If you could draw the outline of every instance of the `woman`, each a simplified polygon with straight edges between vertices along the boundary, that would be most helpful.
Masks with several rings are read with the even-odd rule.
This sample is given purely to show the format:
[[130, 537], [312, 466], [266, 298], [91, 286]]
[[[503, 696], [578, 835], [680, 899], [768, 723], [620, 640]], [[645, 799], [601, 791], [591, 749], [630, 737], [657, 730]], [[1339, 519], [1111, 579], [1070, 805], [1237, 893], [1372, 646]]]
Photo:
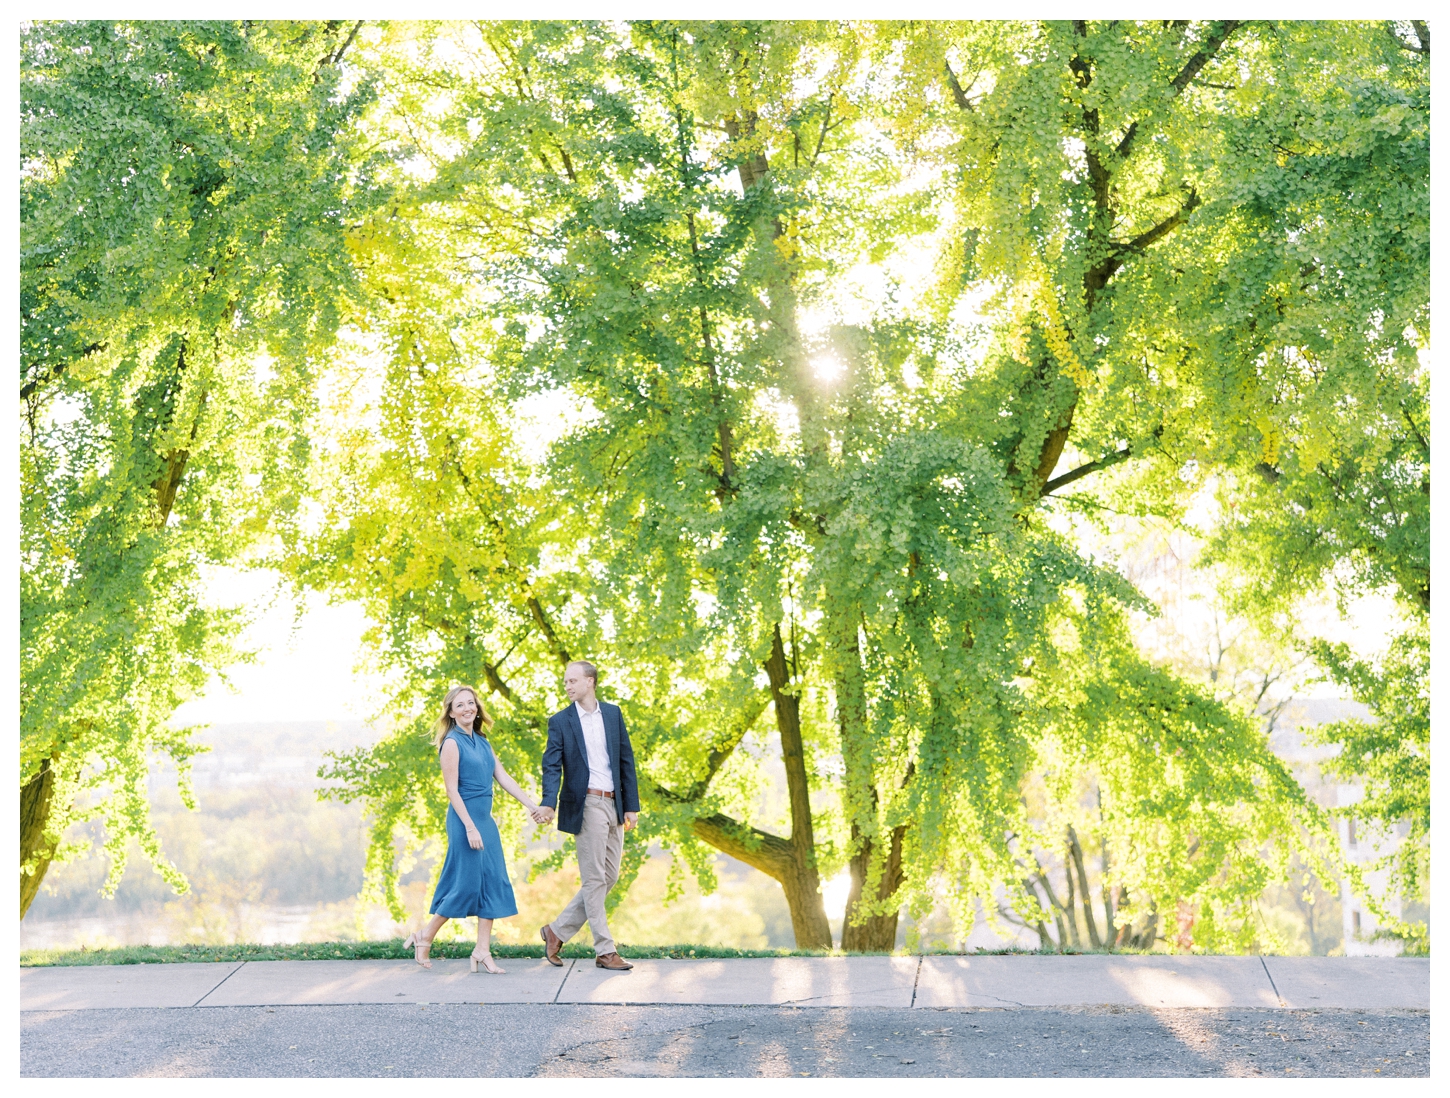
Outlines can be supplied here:
[[449, 919], [477, 916], [477, 946], [470, 958], [472, 973], [482, 965], [486, 972], [500, 974], [504, 971], [494, 963], [490, 948], [492, 920], [517, 914], [517, 906], [507, 872], [499, 833], [491, 815], [494, 780], [523, 805], [538, 823], [546, 816], [507, 773], [490, 748], [483, 729], [493, 723], [479, 704], [474, 689], [457, 685], [447, 693], [434, 736], [450, 807], [446, 815], [447, 851], [430, 910], [432, 917], [424, 930], [409, 936], [403, 946], [414, 948], [416, 963], [431, 969], [429, 953], [434, 936]]

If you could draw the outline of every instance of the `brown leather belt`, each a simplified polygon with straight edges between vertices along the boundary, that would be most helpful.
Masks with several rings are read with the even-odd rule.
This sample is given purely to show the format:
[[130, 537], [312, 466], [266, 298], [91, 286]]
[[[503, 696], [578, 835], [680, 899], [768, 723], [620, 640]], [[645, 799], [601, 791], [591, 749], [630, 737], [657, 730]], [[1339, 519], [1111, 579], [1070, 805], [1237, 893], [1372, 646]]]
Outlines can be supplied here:
[[592, 789], [587, 789], [587, 794], [592, 795], [600, 796], [605, 798], [612, 799], [614, 795], [612, 791], [606, 791], [590, 788]]

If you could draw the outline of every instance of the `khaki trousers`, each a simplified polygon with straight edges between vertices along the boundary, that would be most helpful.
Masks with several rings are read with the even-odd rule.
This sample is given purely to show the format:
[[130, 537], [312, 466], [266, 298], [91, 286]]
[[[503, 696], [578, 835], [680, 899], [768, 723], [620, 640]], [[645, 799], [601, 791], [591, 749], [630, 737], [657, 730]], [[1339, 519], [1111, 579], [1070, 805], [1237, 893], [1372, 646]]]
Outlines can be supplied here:
[[582, 827], [575, 840], [582, 886], [552, 925], [553, 931], [562, 942], [566, 942], [578, 932], [587, 920], [592, 932], [594, 947], [597, 957], [618, 951], [607, 924], [605, 908], [606, 896], [618, 879], [623, 842], [623, 829], [618, 820], [613, 800], [587, 794], [584, 806]]

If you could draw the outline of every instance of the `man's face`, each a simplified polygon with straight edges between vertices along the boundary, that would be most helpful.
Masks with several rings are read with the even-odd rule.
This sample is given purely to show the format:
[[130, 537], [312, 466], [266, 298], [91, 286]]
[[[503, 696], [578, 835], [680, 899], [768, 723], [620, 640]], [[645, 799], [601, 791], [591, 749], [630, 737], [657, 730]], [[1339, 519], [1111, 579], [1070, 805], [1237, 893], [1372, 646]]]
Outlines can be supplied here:
[[565, 672], [565, 683], [566, 693], [572, 702], [588, 702], [594, 699], [594, 680], [585, 674], [579, 666], [570, 666]]

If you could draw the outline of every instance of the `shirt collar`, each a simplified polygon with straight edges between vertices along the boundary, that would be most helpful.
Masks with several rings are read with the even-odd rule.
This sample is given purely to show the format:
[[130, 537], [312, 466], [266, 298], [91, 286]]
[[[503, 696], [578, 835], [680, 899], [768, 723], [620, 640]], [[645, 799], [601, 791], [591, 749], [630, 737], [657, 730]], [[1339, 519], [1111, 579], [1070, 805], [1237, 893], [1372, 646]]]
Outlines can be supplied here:
[[578, 701], [574, 703], [577, 714], [581, 719], [586, 716], [600, 716], [602, 719], [602, 704], [596, 696], [596, 705], [594, 711], [586, 711]]

